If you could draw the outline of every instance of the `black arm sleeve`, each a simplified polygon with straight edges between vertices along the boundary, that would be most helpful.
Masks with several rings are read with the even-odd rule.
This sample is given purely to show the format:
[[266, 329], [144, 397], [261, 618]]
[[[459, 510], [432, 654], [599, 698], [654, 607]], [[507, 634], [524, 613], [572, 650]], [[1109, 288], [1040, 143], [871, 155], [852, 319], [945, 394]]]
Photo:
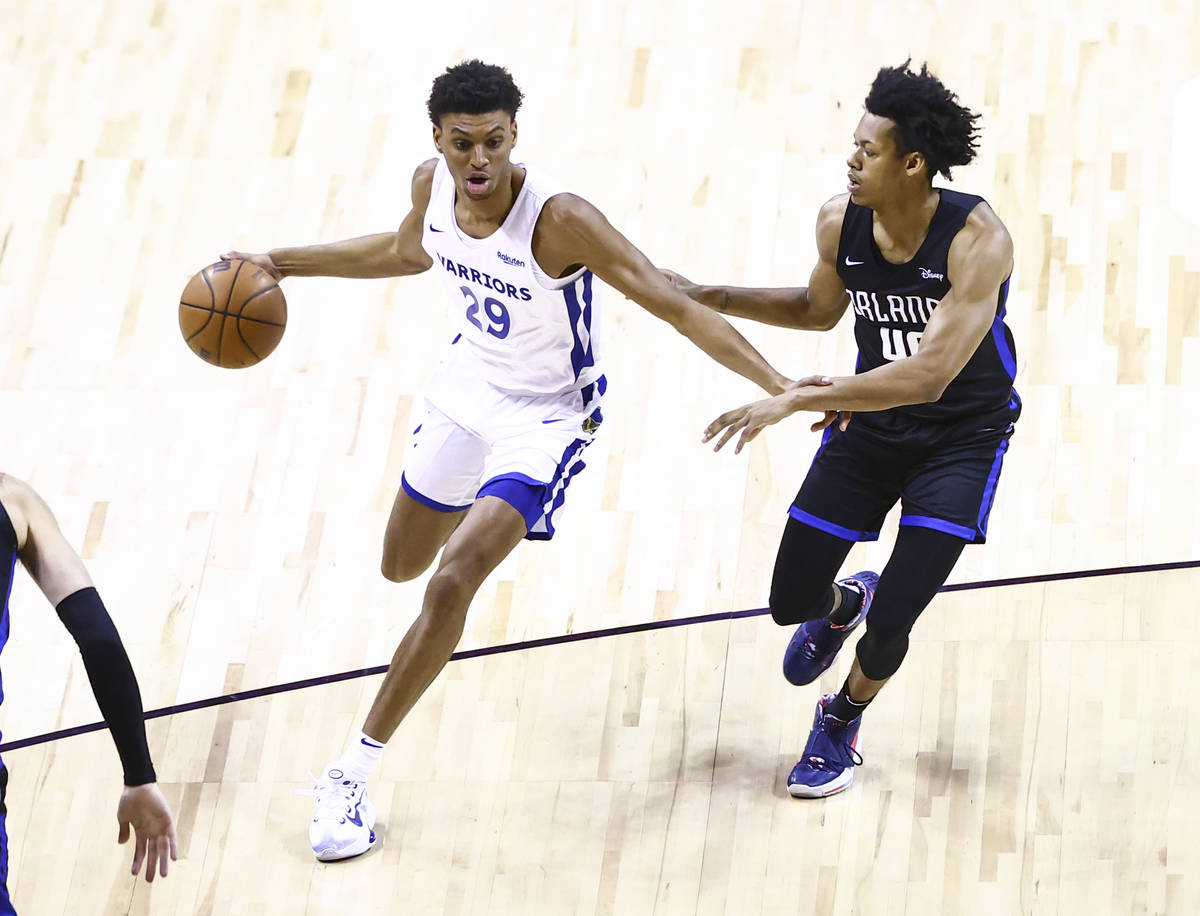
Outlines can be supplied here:
[[58, 615], [79, 646], [85, 668], [101, 713], [109, 727], [123, 766], [125, 786], [135, 786], [157, 781], [149, 753], [145, 731], [141, 695], [128, 656], [115, 627], [95, 588], [89, 587], [77, 591], [61, 601], [56, 608]]

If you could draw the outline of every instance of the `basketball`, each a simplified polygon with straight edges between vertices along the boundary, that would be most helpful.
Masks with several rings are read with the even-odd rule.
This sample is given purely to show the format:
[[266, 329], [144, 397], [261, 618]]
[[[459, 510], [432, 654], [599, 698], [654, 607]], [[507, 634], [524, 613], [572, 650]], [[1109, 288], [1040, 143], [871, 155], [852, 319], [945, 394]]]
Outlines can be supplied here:
[[211, 264], [193, 276], [184, 289], [179, 306], [179, 325], [184, 340], [193, 352], [208, 363], [224, 368], [243, 368], [257, 364], [271, 353], [281, 340], [286, 324], [286, 301], [277, 281], [265, 270], [248, 261], [233, 259]]

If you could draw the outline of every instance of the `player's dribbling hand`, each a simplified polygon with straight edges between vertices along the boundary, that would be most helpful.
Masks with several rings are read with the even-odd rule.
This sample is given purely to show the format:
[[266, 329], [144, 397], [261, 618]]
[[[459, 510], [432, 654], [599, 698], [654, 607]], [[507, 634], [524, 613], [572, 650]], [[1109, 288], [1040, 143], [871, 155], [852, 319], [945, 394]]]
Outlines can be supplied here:
[[168, 804], [155, 783], [138, 786], [125, 788], [119, 802], [117, 814], [119, 825], [118, 843], [124, 844], [129, 838], [131, 825], [134, 833], [134, 855], [131, 873], [136, 876], [145, 860], [145, 881], [153, 882], [156, 869], [165, 878], [168, 873], [168, 856], [171, 861], [177, 860], [177, 841], [174, 820]]
[[[833, 383], [826, 376], [809, 376], [796, 381], [782, 395], [748, 404], [722, 414], [707, 427], [701, 441], [706, 443], [724, 431], [714, 448], [718, 452], [740, 429], [741, 435], [735, 449], [736, 455], [767, 426], [776, 423], [795, 412], [797, 408], [787, 397], [788, 393], [798, 388], [809, 387], [824, 387]], [[838, 417], [838, 411], [824, 411], [824, 419], [813, 425], [813, 429], [824, 428]], [[849, 414], [845, 413], [842, 422], [843, 431], [849, 422]]]
[[234, 250], [221, 254], [219, 258], [223, 261], [235, 259], [245, 260], [259, 267], [267, 272], [277, 281], [283, 279], [283, 274], [275, 265], [268, 253], [254, 254]]

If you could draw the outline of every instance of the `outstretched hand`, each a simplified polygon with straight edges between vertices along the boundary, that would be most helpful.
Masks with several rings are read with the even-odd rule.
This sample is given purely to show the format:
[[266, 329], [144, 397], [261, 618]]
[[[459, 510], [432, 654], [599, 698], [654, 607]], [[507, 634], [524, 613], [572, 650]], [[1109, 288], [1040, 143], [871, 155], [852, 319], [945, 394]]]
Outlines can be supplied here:
[[[826, 387], [833, 383], [827, 376], [809, 376], [796, 381], [781, 395], [749, 404], [723, 413], [706, 428], [701, 441], [707, 443], [721, 433], [713, 451], [719, 451], [737, 432], [742, 431], [735, 449], [736, 455], [767, 426], [775, 423], [792, 414], [797, 409], [786, 396], [794, 389], [806, 387]], [[825, 410], [822, 418], [810, 426], [813, 431], [822, 430], [837, 421], [843, 432], [849, 425], [851, 414], [846, 411]]]
[[685, 277], [669, 269], [660, 268], [660, 272], [671, 284], [674, 287], [689, 297], [698, 289], [697, 285]]
[[118, 843], [124, 844], [129, 838], [131, 825], [134, 833], [134, 854], [131, 873], [136, 876], [145, 860], [145, 881], [153, 882], [156, 869], [165, 878], [168, 873], [168, 855], [171, 862], [177, 859], [177, 839], [173, 816], [165, 799], [155, 783], [143, 785], [125, 788], [119, 801], [117, 814], [119, 825]]
[[272, 276], [277, 282], [283, 278], [283, 274], [274, 263], [269, 254], [265, 253], [250, 253], [233, 250], [220, 255], [220, 260], [225, 261], [239, 259], [247, 261], [262, 269]]
[[[852, 415], [852, 411], [840, 410], [826, 410], [822, 419], [816, 421], [810, 426], [810, 430], [814, 432], [822, 431], [837, 421], [840, 430], [844, 432], [848, 428]], [[801, 387], [807, 384], [813, 384], [818, 377], [812, 376], [795, 382], [788, 386], [788, 390]], [[827, 377], [820, 377], [820, 382], [827, 384], [832, 384]]]

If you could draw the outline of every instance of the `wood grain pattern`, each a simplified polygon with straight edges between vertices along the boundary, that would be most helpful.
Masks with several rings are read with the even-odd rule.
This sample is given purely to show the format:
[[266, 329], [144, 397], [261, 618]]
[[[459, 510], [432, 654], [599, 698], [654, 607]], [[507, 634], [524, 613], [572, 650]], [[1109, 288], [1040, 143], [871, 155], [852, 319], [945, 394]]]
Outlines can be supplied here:
[[[794, 285], [809, 275], [816, 208], [838, 190], [861, 101], [878, 66], [925, 59], [985, 119], [981, 155], [953, 185], [986, 196], [1012, 230], [1018, 255], [1009, 308], [1026, 408], [1004, 468], [987, 547], [966, 550], [954, 581], [1195, 558], [1200, 235], [1177, 160], [1177, 92], [1198, 74], [1200, 15], [1194, 3], [1161, 0], [1119, 10], [1092, 0], [950, 5], [520, 1], [479, 14], [376, 0], [186, 4], [173, 0], [49, 4], [4, 0], [0, 39], [0, 412], [6, 428], [2, 469], [29, 480], [51, 503], [114, 612], [150, 708], [384, 662], [419, 607], [421, 581], [394, 587], [377, 574], [382, 533], [425, 381], [449, 335], [437, 279], [288, 281], [289, 331], [259, 368], [220, 372], [192, 356], [179, 338], [174, 307], [186, 278], [222, 251], [335, 239], [393, 228], [406, 211], [411, 170], [433, 151], [423, 104], [433, 75], [466, 55], [508, 64], [526, 94], [518, 152], [587, 196], [653, 260], [704, 281]], [[1193, 821], [1199, 815], [1196, 572], [1183, 571], [944, 594], [919, 622], [909, 660], [869, 713], [856, 787], [823, 803], [794, 802], [781, 786], [807, 735], [815, 689], [793, 690], [778, 674], [787, 633], [756, 617], [452, 663], [397, 734], [370, 789], [380, 810], [381, 846], [359, 861], [315, 864], [304, 841], [311, 801], [293, 794], [361, 722], [379, 679], [360, 680], [158, 720], [149, 729], [161, 780], [178, 813], [184, 858], [166, 882], [135, 886], [113, 839], [119, 765], [103, 732], [8, 754], [12, 893], [20, 912], [43, 914], [343, 913], [348, 899], [362, 913], [1191, 913], [1200, 909]], [[774, 427], [741, 456], [711, 454], [697, 444], [705, 423], [756, 393], [629, 302], [607, 299], [610, 390], [604, 426], [552, 545], [523, 545], [482, 588], [461, 648], [763, 605], [783, 517], [817, 443], [801, 421]], [[25, 576], [12, 593], [13, 634], [4, 656], [4, 734], [13, 739], [97, 718], [75, 646]], [[854, 346], [848, 322], [827, 336], [742, 327], [767, 356], [791, 374], [849, 371]], [[854, 548], [849, 567], [882, 564], [896, 519], [878, 543]], [[820, 683], [834, 688], [850, 662], [844, 658]]]

